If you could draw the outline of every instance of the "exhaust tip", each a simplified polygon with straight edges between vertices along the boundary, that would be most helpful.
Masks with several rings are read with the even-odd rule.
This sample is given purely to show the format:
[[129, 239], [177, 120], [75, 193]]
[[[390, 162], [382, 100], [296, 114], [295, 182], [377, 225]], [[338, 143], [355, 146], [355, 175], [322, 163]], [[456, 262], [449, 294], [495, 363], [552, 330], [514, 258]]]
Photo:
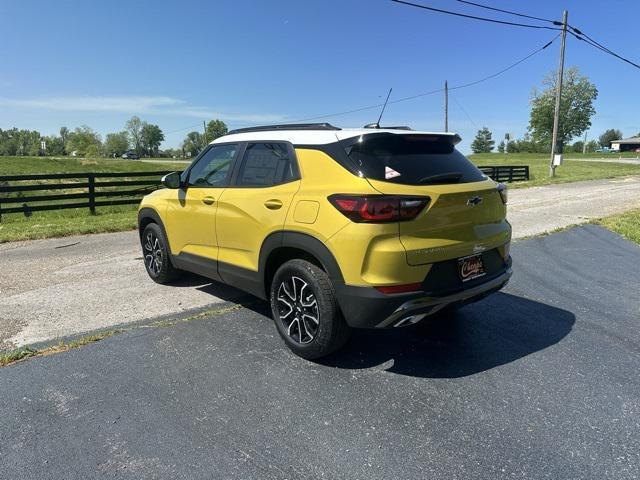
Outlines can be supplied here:
[[412, 325], [417, 323], [423, 319], [426, 315], [427, 314], [421, 314], [417, 315], [413, 315], [405, 317], [394, 324], [394, 328], [397, 327], [402, 327]]

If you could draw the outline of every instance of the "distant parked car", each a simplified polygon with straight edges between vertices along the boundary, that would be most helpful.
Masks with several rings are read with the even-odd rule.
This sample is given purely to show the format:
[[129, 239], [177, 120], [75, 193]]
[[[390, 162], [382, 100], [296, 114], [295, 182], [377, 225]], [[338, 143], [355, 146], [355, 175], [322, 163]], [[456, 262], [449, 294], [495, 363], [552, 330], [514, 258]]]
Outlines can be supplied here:
[[615, 151], [608, 147], [602, 147], [595, 150], [596, 153], [614, 153]]
[[130, 150], [126, 152], [122, 155], [123, 160], [124, 159], [128, 159], [135, 160], [139, 159], [139, 157], [135, 151]]

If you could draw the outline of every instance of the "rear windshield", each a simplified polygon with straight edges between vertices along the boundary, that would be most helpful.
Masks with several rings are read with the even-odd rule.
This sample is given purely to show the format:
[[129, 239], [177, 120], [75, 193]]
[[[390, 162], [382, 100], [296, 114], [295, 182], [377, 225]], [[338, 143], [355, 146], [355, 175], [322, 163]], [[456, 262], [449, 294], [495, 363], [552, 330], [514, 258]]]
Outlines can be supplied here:
[[416, 185], [451, 183], [463, 183], [481, 181], [487, 177], [479, 170], [446, 139], [437, 136], [409, 134], [374, 133], [348, 140], [343, 143], [347, 154], [364, 177], [394, 183]]

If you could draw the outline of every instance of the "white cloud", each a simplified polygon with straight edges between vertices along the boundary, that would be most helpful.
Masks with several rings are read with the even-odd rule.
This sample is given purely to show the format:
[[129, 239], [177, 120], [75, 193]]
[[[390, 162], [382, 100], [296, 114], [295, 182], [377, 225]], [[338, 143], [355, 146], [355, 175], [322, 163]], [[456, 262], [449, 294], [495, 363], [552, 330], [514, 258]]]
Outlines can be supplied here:
[[19, 109], [42, 109], [60, 111], [113, 112], [136, 114], [146, 114], [194, 117], [206, 119], [215, 118], [230, 121], [259, 122], [269, 122], [286, 120], [283, 115], [258, 114], [237, 114], [215, 111], [206, 107], [189, 105], [185, 101], [167, 96], [85, 96], [79, 97], [68, 96], [64, 97], [52, 97], [25, 99], [0, 98], [0, 106]]

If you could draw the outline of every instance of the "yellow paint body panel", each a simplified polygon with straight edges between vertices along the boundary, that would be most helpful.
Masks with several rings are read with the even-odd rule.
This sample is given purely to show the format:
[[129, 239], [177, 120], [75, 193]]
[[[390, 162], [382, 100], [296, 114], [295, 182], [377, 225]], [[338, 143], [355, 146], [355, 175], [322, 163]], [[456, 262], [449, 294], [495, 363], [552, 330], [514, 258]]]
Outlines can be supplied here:
[[295, 194], [299, 190], [300, 180], [280, 185], [263, 188], [227, 188], [222, 194], [217, 206], [216, 227], [218, 247], [218, 261], [258, 272], [260, 250], [263, 242], [268, 235], [284, 228], [285, 220]]

